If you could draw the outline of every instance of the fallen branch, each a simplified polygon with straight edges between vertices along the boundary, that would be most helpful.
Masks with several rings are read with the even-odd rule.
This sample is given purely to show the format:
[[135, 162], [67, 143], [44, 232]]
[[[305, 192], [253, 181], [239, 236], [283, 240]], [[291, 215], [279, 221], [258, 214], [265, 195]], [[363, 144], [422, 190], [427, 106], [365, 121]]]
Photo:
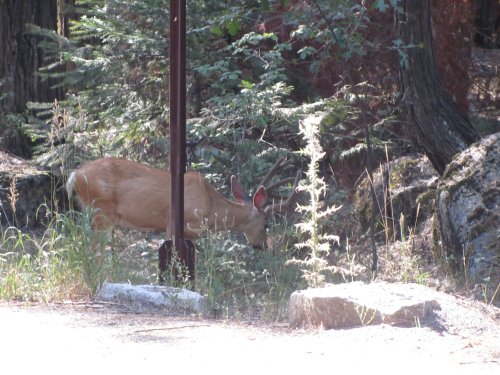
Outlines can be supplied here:
[[206, 327], [211, 325], [209, 324], [199, 324], [195, 325], [187, 325], [171, 327], [152, 328], [146, 329], [134, 330], [133, 333], [139, 333], [156, 331], [169, 330], [183, 329], [187, 328], [191, 328]]

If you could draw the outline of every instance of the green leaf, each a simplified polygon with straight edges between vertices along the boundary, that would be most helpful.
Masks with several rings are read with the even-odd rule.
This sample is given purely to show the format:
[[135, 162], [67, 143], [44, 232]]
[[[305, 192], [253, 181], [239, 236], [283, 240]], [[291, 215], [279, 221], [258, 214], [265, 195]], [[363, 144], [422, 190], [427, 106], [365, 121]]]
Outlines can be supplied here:
[[376, 9], [383, 13], [390, 7], [385, 3], [385, 0], [377, 0], [374, 5]]
[[245, 80], [241, 80], [241, 86], [245, 89], [252, 90], [254, 88], [254, 84], [252, 82]]
[[305, 59], [312, 55], [316, 52], [316, 49], [313, 47], [312, 46], [308, 46], [304, 47], [297, 52], [299, 55], [300, 59]]
[[228, 32], [230, 36], [235, 36], [239, 33], [241, 28], [240, 21], [237, 19], [233, 19], [228, 23], [226, 27]]
[[217, 36], [223, 36], [223, 32], [220, 26], [217, 25], [210, 29], [210, 33]]

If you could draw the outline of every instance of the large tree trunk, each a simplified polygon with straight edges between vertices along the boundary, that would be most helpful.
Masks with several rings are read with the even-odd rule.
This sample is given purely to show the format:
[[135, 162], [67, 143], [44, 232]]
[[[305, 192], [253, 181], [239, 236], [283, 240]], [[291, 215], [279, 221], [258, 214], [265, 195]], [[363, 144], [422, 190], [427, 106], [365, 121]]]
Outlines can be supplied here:
[[56, 89], [52, 88], [56, 82], [52, 79], [44, 80], [36, 74], [40, 67], [47, 64], [43, 51], [37, 47], [38, 41], [36, 37], [27, 33], [27, 24], [34, 24], [50, 30], [55, 30], [61, 35], [67, 35], [68, 31], [67, 26], [68, 19], [64, 13], [74, 5], [74, 0], [5, 0], [0, 2], [0, 138], [2, 142], [0, 146], [20, 156], [31, 157], [31, 146], [30, 139], [24, 133], [19, 124], [23, 122], [21, 115], [15, 121], [7, 121], [5, 115], [13, 113], [24, 114], [27, 108], [27, 102], [50, 102], [64, 97], [64, 90], [60, 88]]
[[53, 82], [41, 80], [36, 74], [39, 68], [44, 65], [43, 53], [37, 46], [36, 38], [26, 33], [26, 24], [30, 23], [52, 30], [57, 30], [58, 16], [57, 0], [47, 0], [43, 1], [35, 0], [8, 0], [0, 2], [0, 78], [2, 82], [2, 91], [6, 96], [1, 104], [4, 111], [13, 112], [23, 112], [26, 108], [26, 102], [31, 101], [49, 102], [61, 96], [62, 92], [50, 88]]
[[451, 161], [453, 156], [467, 148], [470, 144], [479, 139], [478, 135], [467, 118], [461, 114], [452, 98], [443, 88], [437, 70], [432, 47], [432, 38], [430, 8], [430, 0], [403, 0], [401, 4], [404, 12], [398, 17], [398, 30], [400, 37], [404, 44], [412, 44], [416, 47], [408, 49], [408, 65], [400, 64], [400, 77], [404, 95], [410, 119], [416, 126], [421, 144], [431, 162], [439, 174], [443, 173], [447, 164]]

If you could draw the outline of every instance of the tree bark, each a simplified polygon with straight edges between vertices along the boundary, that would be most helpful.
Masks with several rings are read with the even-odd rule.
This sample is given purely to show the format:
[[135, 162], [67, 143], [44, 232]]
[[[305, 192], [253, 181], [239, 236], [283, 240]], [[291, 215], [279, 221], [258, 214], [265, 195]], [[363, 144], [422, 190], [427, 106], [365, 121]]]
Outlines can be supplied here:
[[13, 112], [20, 113], [24, 112], [28, 101], [48, 102], [62, 98], [64, 92], [50, 88], [55, 83], [48, 80], [44, 81], [36, 74], [39, 68], [45, 64], [43, 51], [38, 48], [36, 38], [26, 33], [26, 24], [31, 23], [47, 29], [57, 30], [59, 13], [58, 0], [47, 0], [43, 1], [35, 0], [6, 0], [0, 2], [0, 70], [1, 92], [5, 95], [0, 103], [1, 109], [5, 112]]
[[475, 0], [476, 14], [475, 19], [476, 33], [474, 38], [477, 45], [483, 48], [500, 48], [500, 3], [496, 0]]
[[472, 126], [470, 122], [459, 110], [452, 97], [444, 90], [438, 74], [432, 47], [432, 37], [430, 7], [430, 0], [403, 0], [401, 4], [403, 11], [398, 17], [398, 31], [400, 38], [405, 45], [415, 45], [408, 49], [408, 64], [400, 64], [400, 79], [410, 120], [415, 124], [420, 142], [427, 156], [440, 175], [443, 173], [447, 165], [456, 154], [464, 150], [472, 143], [478, 140], [479, 136]]

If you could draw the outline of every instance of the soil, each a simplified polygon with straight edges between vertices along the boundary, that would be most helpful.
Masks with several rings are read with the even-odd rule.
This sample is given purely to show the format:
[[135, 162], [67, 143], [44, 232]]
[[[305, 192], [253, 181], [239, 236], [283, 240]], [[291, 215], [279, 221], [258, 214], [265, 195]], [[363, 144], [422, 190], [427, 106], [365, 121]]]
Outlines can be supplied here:
[[386, 374], [415, 373], [441, 373], [500, 374], [500, 309], [474, 301], [436, 292], [436, 297], [441, 307], [429, 321], [415, 323], [415, 327], [405, 328], [386, 325], [370, 326], [345, 330], [291, 330], [286, 323], [273, 323], [258, 321], [211, 320], [196, 316], [176, 316], [166, 315], [160, 311], [134, 312], [122, 305], [96, 302], [36, 305], [6, 303], [0, 304], [0, 367], [2, 374], [13, 373], [64, 374], [69, 373], [102, 373], [110, 369], [114, 374], [144, 373], [181, 371], [188, 374], [210, 372], [247, 374], [258, 371], [286, 373], [313, 373], [317, 371], [332, 373], [382, 373]]

